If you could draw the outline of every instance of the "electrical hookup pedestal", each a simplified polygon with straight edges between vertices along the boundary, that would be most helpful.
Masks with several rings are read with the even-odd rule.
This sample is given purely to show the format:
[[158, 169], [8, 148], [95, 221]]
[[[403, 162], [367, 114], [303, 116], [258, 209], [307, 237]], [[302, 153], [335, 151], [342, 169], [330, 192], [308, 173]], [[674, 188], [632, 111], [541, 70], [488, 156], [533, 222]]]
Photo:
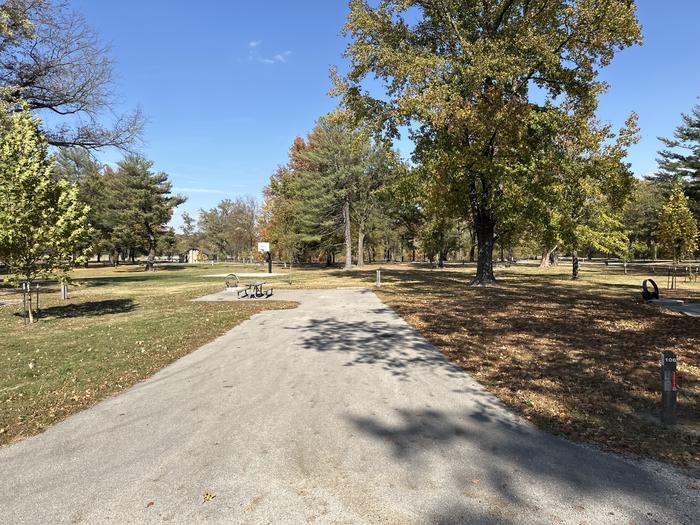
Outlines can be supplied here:
[[662, 394], [661, 421], [666, 425], [672, 425], [676, 423], [677, 417], [677, 357], [675, 353], [668, 351], [664, 351], [661, 357], [661, 380]]

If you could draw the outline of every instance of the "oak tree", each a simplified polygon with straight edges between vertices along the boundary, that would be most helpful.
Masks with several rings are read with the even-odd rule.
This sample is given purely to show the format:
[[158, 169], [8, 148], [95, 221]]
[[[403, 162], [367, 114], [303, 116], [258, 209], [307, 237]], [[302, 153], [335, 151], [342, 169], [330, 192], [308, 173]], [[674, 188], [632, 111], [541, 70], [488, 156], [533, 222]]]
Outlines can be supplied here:
[[[402, 125], [410, 125], [418, 152], [443, 151], [445, 185], [468, 196], [469, 210], [478, 241], [478, 262], [474, 285], [494, 282], [492, 253], [505, 189], [516, 192], [522, 182], [532, 181], [539, 168], [530, 161], [546, 137], [532, 141], [533, 126], [547, 119], [549, 136], [560, 133], [556, 124], [591, 117], [605, 84], [596, 77], [600, 68], [609, 64], [617, 51], [642, 40], [632, 0], [382, 0], [375, 6], [364, 0], [351, 0], [345, 34], [351, 39], [345, 54], [350, 60], [349, 72], [343, 77], [334, 72], [335, 94], [342, 96], [342, 104], [361, 121], [371, 123], [391, 137], [397, 136]], [[364, 81], [372, 75], [384, 83], [381, 92]]]

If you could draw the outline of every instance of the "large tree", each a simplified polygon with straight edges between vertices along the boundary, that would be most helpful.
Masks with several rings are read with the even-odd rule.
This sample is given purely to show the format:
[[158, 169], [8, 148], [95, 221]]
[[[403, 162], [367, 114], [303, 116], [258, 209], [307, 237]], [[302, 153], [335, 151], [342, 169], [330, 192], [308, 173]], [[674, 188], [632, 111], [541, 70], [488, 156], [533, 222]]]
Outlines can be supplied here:
[[671, 255], [675, 265], [684, 257], [692, 254], [697, 247], [698, 227], [696, 220], [689, 208], [688, 198], [684, 193], [682, 184], [680, 180], [676, 180], [669, 196], [661, 208], [658, 220], [657, 239], [660, 246], [667, 254]]
[[[90, 229], [88, 222], [88, 208], [79, 201], [77, 187], [66, 180], [53, 177], [53, 160], [49, 155], [46, 140], [39, 130], [39, 123], [25, 111], [12, 116], [0, 134], [0, 259], [8, 266], [12, 282], [23, 281], [31, 285], [35, 280], [57, 276], [62, 280], [67, 280], [67, 273], [73, 265], [84, 260], [84, 253], [89, 249]], [[30, 321], [33, 322], [33, 314], [30, 307], [29, 312]]]
[[658, 163], [658, 171], [655, 178], [662, 182], [673, 182], [677, 179], [689, 179], [700, 186], [700, 105], [695, 105], [689, 114], [681, 114], [682, 124], [675, 129], [673, 138], [659, 138], [665, 147], [659, 152]]
[[[506, 191], [516, 194], [522, 181], [532, 181], [539, 169], [529, 161], [547, 138], [538, 136], [546, 129], [551, 137], [559, 134], [557, 124], [590, 118], [605, 84], [597, 79], [598, 68], [609, 64], [617, 50], [638, 43], [641, 38], [633, 1], [622, 0], [381, 0], [375, 8], [364, 0], [352, 0], [345, 32], [351, 39], [345, 54], [351, 60], [349, 72], [343, 79], [335, 73], [336, 93], [343, 97], [343, 104], [360, 119], [376, 124], [390, 136], [396, 136], [401, 125], [411, 125], [418, 155], [440, 151], [444, 165], [441, 173], [447, 187], [468, 195], [469, 210], [478, 241], [478, 263], [474, 284], [488, 284], [494, 280], [492, 258], [494, 239]], [[371, 74], [384, 82], [384, 95], [377, 96], [362, 82]]]
[[676, 180], [681, 180], [685, 186], [685, 191], [690, 199], [690, 206], [697, 219], [700, 219], [700, 104], [692, 108], [690, 114], [681, 114], [682, 122], [675, 130], [672, 138], [658, 137], [665, 147], [657, 154], [658, 171], [650, 178], [665, 187], [668, 192]]
[[116, 240], [132, 239], [132, 249], [139, 245], [145, 249], [148, 256], [146, 270], [153, 270], [159, 239], [169, 234], [168, 224], [176, 207], [186, 201], [185, 197], [171, 194], [172, 185], [166, 173], [152, 171], [153, 162], [137, 155], [129, 155], [119, 162], [116, 171], [107, 175], [111, 194], [110, 203], [112, 234]]
[[393, 226], [388, 218], [391, 211], [390, 198], [386, 190], [388, 180], [395, 172], [407, 169], [387, 142], [374, 140], [367, 129], [357, 129], [350, 125], [341, 113], [335, 112], [320, 119], [306, 139], [297, 138], [290, 151], [289, 162], [276, 171], [265, 190], [263, 232], [276, 245], [283, 247], [285, 252], [304, 258], [316, 254], [326, 257], [327, 264], [331, 264], [341, 245], [345, 256], [345, 269], [352, 269], [353, 235], [356, 235], [357, 259], [359, 265], [363, 265], [366, 240], [376, 241], [379, 230], [391, 230]]
[[230, 256], [236, 259], [252, 256], [255, 251], [255, 243], [258, 236], [258, 219], [259, 207], [257, 201], [251, 197], [241, 197], [234, 199], [226, 199], [222, 201], [215, 207], [208, 210], [200, 210], [198, 225], [202, 236], [217, 253], [225, 258]]
[[[128, 148], [138, 139], [142, 130], [142, 116], [138, 110], [130, 114], [118, 115], [116, 109], [115, 88], [109, 51], [79, 13], [71, 9], [66, 2], [58, 0], [6, 0], [0, 6], [0, 98], [12, 111], [20, 111], [24, 107], [50, 118], [52, 125], [43, 130], [50, 144], [56, 146], [77, 146], [93, 149], [109, 146]], [[117, 115], [108, 128], [101, 123], [112, 115]]]
[[635, 179], [632, 193], [629, 200], [623, 208], [623, 222], [629, 237], [629, 246], [633, 255], [639, 255], [656, 259], [657, 253], [656, 234], [660, 209], [664, 201], [662, 186], [652, 181]]
[[103, 253], [107, 253], [112, 250], [111, 235], [112, 225], [110, 221], [110, 208], [121, 206], [121, 197], [118, 192], [112, 192], [107, 183], [109, 179], [102, 175], [103, 168], [85, 149], [77, 147], [60, 149], [56, 157], [54, 172], [56, 177], [75, 183], [77, 187], [80, 201], [89, 206], [88, 220], [92, 228], [90, 243], [99, 262]]

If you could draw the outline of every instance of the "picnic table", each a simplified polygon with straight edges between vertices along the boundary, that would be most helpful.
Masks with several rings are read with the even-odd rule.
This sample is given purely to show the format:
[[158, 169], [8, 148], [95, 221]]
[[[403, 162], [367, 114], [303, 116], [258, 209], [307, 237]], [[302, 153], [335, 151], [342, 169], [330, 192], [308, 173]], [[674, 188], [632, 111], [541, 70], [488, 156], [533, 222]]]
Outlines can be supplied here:
[[269, 298], [273, 293], [273, 288], [264, 289], [265, 282], [253, 282], [251, 283], [244, 283], [244, 288], [238, 291], [238, 297], [259, 298], [264, 297]]
[[270, 298], [273, 294], [273, 288], [269, 288], [265, 289], [264, 287], [267, 283], [263, 281], [259, 281], [246, 283], [241, 283], [240, 278], [235, 274], [229, 274], [226, 278], [226, 289], [233, 287], [238, 288], [237, 292], [238, 298], [263, 298], [261, 297]]

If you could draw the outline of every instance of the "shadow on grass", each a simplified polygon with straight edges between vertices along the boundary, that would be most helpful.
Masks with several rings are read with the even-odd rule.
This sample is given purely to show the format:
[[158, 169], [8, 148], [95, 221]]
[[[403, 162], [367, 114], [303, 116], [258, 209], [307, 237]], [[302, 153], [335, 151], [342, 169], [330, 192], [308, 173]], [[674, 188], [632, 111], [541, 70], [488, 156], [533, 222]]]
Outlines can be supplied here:
[[[135, 310], [138, 306], [132, 299], [113, 299], [111, 300], [95, 301], [57, 306], [46, 308], [41, 308], [37, 318], [44, 319], [56, 319], [86, 317], [90, 317], [107, 315], [125, 313]], [[17, 316], [22, 316], [22, 312], [14, 314]]]

